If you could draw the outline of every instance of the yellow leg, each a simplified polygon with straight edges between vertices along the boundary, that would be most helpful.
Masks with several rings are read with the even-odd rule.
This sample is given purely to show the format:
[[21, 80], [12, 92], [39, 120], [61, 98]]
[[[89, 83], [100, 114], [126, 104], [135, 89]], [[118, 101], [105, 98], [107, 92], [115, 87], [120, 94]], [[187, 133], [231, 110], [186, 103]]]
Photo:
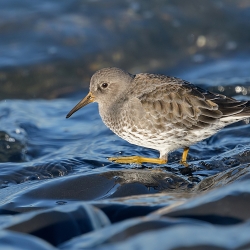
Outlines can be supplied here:
[[167, 160], [163, 159], [155, 158], [149, 158], [138, 156], [132, 156], [128, 157], [121, 157], [113, 158], [109, 158], [107, 159], [113, 162], [120, 163], [127, 163], [127, 164], [131, 163], [135, 163], [139, 164], [144, 163], [148, 163], [163, 164], [167, 163]]
[[189, 147], [186, 147], [186, 149], [185, 147], [182, 155], [182, 158], [180, 162], [180, 164], [185, 165], [183, 166], [188, 167], [187, 158], [189, 150]]

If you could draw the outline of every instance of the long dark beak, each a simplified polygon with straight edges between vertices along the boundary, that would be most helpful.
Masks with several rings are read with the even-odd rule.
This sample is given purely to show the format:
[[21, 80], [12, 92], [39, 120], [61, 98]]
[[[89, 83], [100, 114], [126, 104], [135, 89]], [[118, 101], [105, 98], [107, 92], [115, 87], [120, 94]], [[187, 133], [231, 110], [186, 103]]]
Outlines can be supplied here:
[[79, 102], [67, 115], [66, 118], [68, 118], [74, 113], [83, 107], [89, 104], [90, 103], [94, 102], [95, 99], [91, 92], [89, 92], [88, 95]]

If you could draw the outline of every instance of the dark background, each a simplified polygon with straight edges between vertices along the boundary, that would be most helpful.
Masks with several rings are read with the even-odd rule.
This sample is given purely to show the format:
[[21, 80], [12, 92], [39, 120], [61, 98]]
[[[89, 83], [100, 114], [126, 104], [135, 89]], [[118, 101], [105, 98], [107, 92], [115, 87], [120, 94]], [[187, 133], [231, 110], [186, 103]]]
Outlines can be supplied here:
[[[88, 86], [91, 75], [97, 70], [103, 67], [112, 66], [120, 67], [132, 73], [147, 72], [170, 74], [182, 76], [183, 72], [208, 63], [224, 62], [218, 66], [222, 69], [227, 66], [227, 61], [236, 60], [243, 58], [249, 61], [250, 43], [250, 0], [211, 0], [207, 1], [191, 0], [187, 1], [177, 0], [136, 1], [130, 0], [119, 1], [115, 0], [98, 1], [74, 0], [35, 0], [1, 0], [0, 5], [0, 99], [17, 98], [54, 98], [68, 95]], [[186, 77], [192, 80], [198, 77]], [[213, 78], [213, 73], [206, 78]]]

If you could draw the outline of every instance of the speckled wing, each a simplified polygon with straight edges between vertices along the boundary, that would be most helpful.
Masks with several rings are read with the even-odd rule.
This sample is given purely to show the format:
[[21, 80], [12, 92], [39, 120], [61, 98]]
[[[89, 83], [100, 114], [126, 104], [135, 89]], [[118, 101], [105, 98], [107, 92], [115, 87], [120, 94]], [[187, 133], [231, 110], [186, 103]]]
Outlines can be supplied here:
[[144, 74], [140, 74], [136, 76], [134, 81], [137, 82], [134, 92], [138, 86], [143, 87], [143, 92], [137, 91], [137, 97], [140, 101], [143, 108], [149, 117], [157, 121], [161, 124], [172, 124], [176, 127], [180, 128], [197, 129], [207, 128], [213, 126], [223, 117], [228, 116], [232, 116], [239, 113], [244, 109], [246, 102], [242, 102], [222, 95], [216, 94], [206, 91], [191, 84], [186, 81], [177, 78], [158, 75]]

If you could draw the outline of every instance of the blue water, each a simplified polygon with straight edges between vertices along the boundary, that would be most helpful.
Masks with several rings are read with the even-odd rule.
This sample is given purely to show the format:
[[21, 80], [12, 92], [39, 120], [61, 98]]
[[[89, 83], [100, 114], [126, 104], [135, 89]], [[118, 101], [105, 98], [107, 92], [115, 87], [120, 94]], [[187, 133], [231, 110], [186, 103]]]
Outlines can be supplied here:
[[64, 118], [74, 105], [87, 94], [90, 75], [96, 70], [105, 66], [119, 66], [132, 73], [145, 72], [163, 73], [183, 78], [211, 91], [234, 97], [240, 100], [250, 100], [250, 73], [249, 20], [250, 6], [247, 1], [209, 1], [205, 3], [166, 1], [147, 3], [143, 1], [27, 1], [0, 1], [0, 82], [1, 86], [0, 117], [0, 249], [27, 249], [185, 249], [249, 249], [250, 189], [250, 125], [247, 120], [232, 124], [206, 140], [191, 146], [188, 157], [189, 168], [179, 165], [182, 149], [170, 153], [168, 165], [141, 164], [119, 164], [108, 161], [108, 157], [116, 156], [141, 155], [148, 157], [159, 157], [158, 151], [132, 145], [118, 137], [104, 125], [99, 115], [97, 104], [90, 104], [68, 119]]
[[[126, 155], [143, 155], [151, 157], [158, 157], [158, 152], [132, 145], [113, 134], [101, 121], [96, 103], [89, 105], [69, 119], [64, 118], [68, 112], [88, 91], [66, 98], [47, 100], [5, 100], [0, 102], [1, 118], [1, 156], [0, 173], [1, 199], [0, 206], [2, 214], [2, 232], [8, 228], [17, 232], [25, 232], [36, 236], [32, 241], [35, 245], [38, 238], [42, 238], [54, 245], [78, 249], [78, 245], [86, 241], [83, 235], [71, 241], [71, 237], [87, 232], [75, 226], [70, 237], [66, 228], [71, 228], [72, 219], [66, 219], [65, 229], [57, 236], [48, 238], [47, 229], [60, 233], [60, 218], [72, 213], [73, 218], [83, 210], [85, 215], [81, 219], [83, 223], [90, 223], [93, 241], [86, 243], [87, 248], [100, 246], [110, 238], [119, 239], [117, 232], [127, 230], [131, 231], [134, 226], [138, 227], [128, 246], [133, 246], [136, 234], [148, 227], [156, 231], [170, 224], [162, 217], [171, 218], [171, 211], [178, 211], [189, 204], [197, 196], [195, 205], [190, 211], [195, 215], [186, 214], [185, 209], [176, 217], [188, 216], [189, 220], [181, 219], [178, 223], [180, 230], [185, 230], [186, 225], [192, 225], [194, 232], [204, 230], [205, 223], [215, 223], [214, 228], [209, 234], [213, 239], [217, 233], [217, 223], [237, 225], [243, 219], [235, 219], [242, 214], [235, 210], [233, 217], [224, 217], [213, 210], [217, 206], [225, 206], [227, 211], [234, 212], [234, 207], [241, 206], [245, 214], [249, 214], [248, 201], [244, 197], [250, 193], [241, 195], [237, 189], [242, 185], [248, 185], [250, 154], [249, 138], [250, 134], [249, 124], [241, 122], [229, 126], [210, 138], [191, 147], [188, 159], [190, 167], [186, 168], [178, 164], [181, 154], [181, 149], [170, 154], [169, 163], [163, 166], [147, 164], [139, 165], [127, 165], [111, 163], [106, 159], [111, 156]], [[170, 206], [176, 207], [153, 220], [148, 217], [148, 226], [141, 225], [142, 220], [138, 218], [131, 221], [127, 219], [139, 216], [144, 216]], [[48, 219], [46, 228], [30, 216], [40, 217], [46, 220], [45, 214], [55, 217], [54, 213], [58, 213], [58, 205], [62, 214], [66, 214], [52, 222]], [[97, 244], [96, 239], [102, 231], [99, 227], [91, 228], [96, 224], [109, 228], [108, 234]], [[197, 216], [204, 213], [204, 205], [215, 217]], [[220, 80], [225, 92], [231, 89], [231, 84], [227, 85], [227, 81]], [[2, 237], [3, 240], [18, 237], [6, 232]], [[27, 230], [33, 222], [37, 224], [39, 231]], [[89, 212], [98, 208], [101, 215], [96, 215], [92, 218]], [[217, 189], [210, 194], [211, 203], [204, 192]], [[109, 226], [109, 222], [118, 222], [123, 224]], [[199, 246], [200, 242], [194, 239], [192, 244]], [[243, 77], [237, 79], [243, 83], [247, 79]], [[236, 200], [224, 200], [233, 195]], [[26, 236], [21, 240], [25, 240], [24, 246], [28, 245]], [[228, 240], [226, 236], [223, 243], [227, 246]], [[238, 205], [243, 201], [248, 203], [244, 205]], [[215, 202], [222, 204], [220, 205], [211, 205]], [[112, 246], [116, 248], [123, 247], [119, 245]], [[201, 222], [196, 225], [198, 217]], [[154, 237], [162, 237], [156, 233]], [[249, 95], [241, 96], [247, 99]], [[118, 212], [125, 209], [125, 213]], [[192, 221], [192, 215], [196, 220]], [[145, 247], [143, 242], [141, 248]]]

